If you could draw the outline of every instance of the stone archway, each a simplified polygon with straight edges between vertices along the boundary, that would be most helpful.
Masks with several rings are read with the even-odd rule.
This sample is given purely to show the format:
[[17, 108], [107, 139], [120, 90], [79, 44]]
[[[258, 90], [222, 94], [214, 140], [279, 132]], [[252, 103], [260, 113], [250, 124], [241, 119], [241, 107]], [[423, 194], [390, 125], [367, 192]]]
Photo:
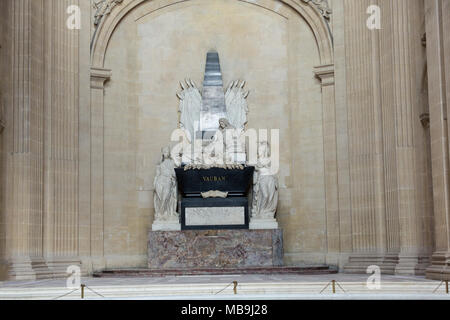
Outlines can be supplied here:
[[[184, 2], [196, 0], [186, 0], [182, 1], [178, 0], [153, 1], [143, 0], [125, 0], [121, 1], [115, 0], [108, 0], [111, 4], [110, 11], [105, 12], [97, 27], [92, 41], [91, 54], [91, 64], [93, 68], [102, 68], [104, 64], [104, 60], [110, 39], [115, 30], [125, 16], [135, 11], [137, 16], [143, 16], [148, 13], [166, 7]], [[283, 5], [290, 7], [306, 20], [315, 36], [319, 51], [321, 61], [321, 65], [328, 65], [333, 63], [333, 49], [332, 38], [329, 27], [321, 12], [321, 8], [314, 4], [314, 1], [296, 0], [254, 0], [252, 1], [240, 0], [235, 1], [245, 2], [268, 9], [273, 11], [278, 12]]]
[[[135, 21], [142, 19], [159, 10], [195, 3], [199, 3], [203, 0], [188, 0], [184, 1], [168, 0], [162, 1], [124, 0], [123, 2], [111, 1], [116, 4], [111, 7], [111, 12], [105, 15], [100, 21], [92, 43], [91, 62], [91, 150], [101, 150], [91, 154], [91, 202], [92, 230], [104, 230], [105, 192], [105, 139], [104, 135], [105, 129], [105, 83], [114, 76], [115, 71], [105, 68], [105, 61], [110, 45], [111, 40], [123, 20], [131, 18]], [[268, 10], [275, 15], [285, 15], [287, 11], [293, 12], [306, 22], [314, 39], [318, 54], [318, 66], [311, 66], [307, 72], [315, 76], [320, 80], [322, 87], [321, 93], [323, 120], [323, 145], [325, 161], [324, 175], [325, 187], [325, 208], [326, 220], [333, 223], [338, 217], [337, 175], [336, 150], [336, 127], [334, 97], [334, 73], [332, 40], [327, 24], [320, 11], [313, 2], [294, 0], [285, 0], [281, 1], [269, 0], [244, 1], [236, 0], [236, 2]], [[333, 250], [336, 230], [326, 227], [329, 251]], [[104, 252], [103, 240], [93, 243], [93, 251], [100, 255]], [[105, 237], [102, 232], [99, 238]]]

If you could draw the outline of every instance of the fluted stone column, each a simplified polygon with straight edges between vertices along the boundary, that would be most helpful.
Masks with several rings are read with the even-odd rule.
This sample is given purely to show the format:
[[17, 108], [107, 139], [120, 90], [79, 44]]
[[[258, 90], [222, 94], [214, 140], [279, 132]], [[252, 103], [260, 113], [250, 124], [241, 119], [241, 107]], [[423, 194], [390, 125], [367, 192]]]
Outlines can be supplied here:
[[67, 0], [46, 0], [45, 5], [45, 48], [46, 52], [45, 57], [45, 153], [44, 179], [45, 191], [44, 203], [45, 217], [45, 258], [54, 275], [65, 275], [68, 265], [79, 265], [78, 251], [78, 112], [79, 108], [78, 93], [78, 43], [79, 31], [66, 28], [67, 8], [71, 5], [77, 5], [79, 1]]
[[349, 259], [349, 263], [344, 268], [345, 272], [365, 273], [368, 265], [378, 265], [388, 273], [394, 273], [390, 262], [386, 260], [386, 200], [385, 191], [383, 126], [380, 91], [380, 60], [379, 35], [366, 27], [366, 11], [369, 5], [374, 4], [373, 1], [362, 1], [344, 0], [344, 8], [346, 13], [345, 24], [346, 67], [349, 149], [350, 191], [352, 243], [352, 252]]
[[418, 80], [424, 70], [419, 68], [424, 59], [422, 52], [420, 25], [422, 9], [420, 1], [399, 0], [391, 2], [393, 50], [393, 76], [394, 98], [393, 105], [395, 112], [395, 125], [398, 197], [398, 204], [400, 235], [400, 245], [399, 262], [396, 268], [396, 274], [424, 274], [428, 262], [429, 254], [425, 240], [425, 234], [430, 228], [428, 221], [423, 217], [426, 213], [423, 206], [427, 192], [426, 181], [421, 180], [421, 175], [427, 170], [425, 161], [423, 157], [426, 141], [426, 135], [420, 121], [422, 96], [422, 89]]
[[[431, 208], [427, 204], [431, 196], [429, 163], [426, 152], [428, 144], [428, 133], [420, 121], [420, 116], [426, 112], [423, 101], [424, 91], [420, 77], [423, 72], [424, 59], [420, 39], [421, 18], [423, 11], [420, 1], [398, 0], [358, 1], [346, 0], [345, 5], [348, 15], [346, 21], [347, 91], [349, 122], [349, 148], [353, 252], [345, 269], [349, 272], [364, 272], [369, 264], [379, 265], [384, 273], [423, 274], [430, 251]], [[369, 30], [366, 26], [367, 8], [374, 4], [380, 6], [382, 14], [382, 30]]]
[[384, 273], [394, 274], [398, 259], [398, 255], [400, 250], [398, 204], [397, 164], [396, 157], [396, 152], [397, 148], [396, 139], [395, 109], [393, 103], [395, 92], [392, 73], [393, 64], [392, 57], [392, 46], [393, 42], [392, 35], [392, 21], [391, 0], [380, 0], [375, 4], [379, 5], [382, 13], [381, 20], [382, 29], [371, 32], [374, 45], [377, 46], [378, 61], [374, 62], [377, 66], [377, 104], [381, 104], [382, 138], [383, 136], [382, 149], [383, 160], [384, 192], [385, 204], [384, 223], [385, 231], [383, 235], [384, 239], [384, 244], [382, 250], [384, 255], [381, 267]]
[[426, 36], [429, 98], [431, 145], [432, 169], [433, 173], [434, 217], [434, 233], [435, 248], [432, 258], [432, 264], [427, 269], [426, 273], [428, 278], [437, 279], [450, 279], [450, 183], [448, 174], [449, 170], [449, 139], [448, 116], [450, 105], [450, 37], [449, 33], [450, 27], [450, 2], [445, 0], [425, 0], [426, 24]]
[[7, 77], [10, 81], [9, 86], [11, 95], [7, 97], [8, 121], [11, 125], [7, 127], [6, 133], [8, 142], [6, 160], [7, 164], [5, 185], [6, 189], [5, 229], [6, 257], [9, 266], [8, 277], [14, 279], [32, 279], [52, 276], [43, 258], [43, 240], [42, 236], [43, 224], [43, 178], [42, 169], [44, 160], [43, 146], [44, 142], [43, 129], [44, 124], [43, 113], [43, 39], [44, 35], [43, 24], [43, 0], [20, 0], [7, 2], [10, 35], [6, 47], [10, 69]]
[[62, 0], [6, 0], [1, 4], [6, 11], [7, 22], [6, 41], [2, 46], [6, 52], [6, 71], [2, 84], [5, 88], [6, 122], [4, 133], [6, 155], [4, 159], [6, 163], [4, 185], [5, 201], [2, 207], [1, 224], [5, 248], [3, 256], [8, 268], [8, 279], [34, 279], [66, 275], [67, 265], [79, 265], [78, 252], [78, 69], [78, 31], [66, 27], [67, 7], [79, 1]]

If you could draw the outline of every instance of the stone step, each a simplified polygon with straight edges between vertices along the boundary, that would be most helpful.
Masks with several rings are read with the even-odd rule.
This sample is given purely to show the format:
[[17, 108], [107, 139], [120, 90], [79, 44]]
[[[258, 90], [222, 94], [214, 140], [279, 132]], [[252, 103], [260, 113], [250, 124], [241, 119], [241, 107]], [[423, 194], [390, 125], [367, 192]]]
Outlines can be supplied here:
[[306, 266], [304, 267], [256, 267], [234, 268], [201, 268], [179, 269], [112, 269], [94, 273], [93, 277], [150, 277], [173, 276], [200, 275], [224, 275], [247, 274], [263, 274], [268, 275], [283, 274], [306, 275], [334, 274], [338, 272], [338, 269], [328, 266]]

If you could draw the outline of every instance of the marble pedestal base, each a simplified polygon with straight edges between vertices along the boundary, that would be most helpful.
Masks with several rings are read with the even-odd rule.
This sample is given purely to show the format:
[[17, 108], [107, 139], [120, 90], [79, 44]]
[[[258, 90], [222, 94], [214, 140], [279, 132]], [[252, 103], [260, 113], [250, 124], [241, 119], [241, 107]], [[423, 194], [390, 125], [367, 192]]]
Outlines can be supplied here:
[[192, 230], [179, 232], [169, 231], [149, 231], [148, 252], [148, 268], [153, 269], [211, 268], [269, 267], [283, 265], [283, 243], [282, 230], [212, 230], [208, 231]]

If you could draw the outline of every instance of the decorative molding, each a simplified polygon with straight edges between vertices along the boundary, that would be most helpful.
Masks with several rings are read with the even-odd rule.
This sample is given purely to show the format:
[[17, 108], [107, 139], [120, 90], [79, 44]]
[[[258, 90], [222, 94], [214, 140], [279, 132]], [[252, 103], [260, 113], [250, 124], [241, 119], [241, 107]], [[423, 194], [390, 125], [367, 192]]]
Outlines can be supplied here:
[[329, 23], [332, 14], [332, 10], [329, 5], [328, 0], [300, 0], [303, 2], [308, 4], [310, 3], [316, 7], [318, 11], [319, 11], [325, 20]]
[[98, 29], [104, 17], [108, 15], [112, 12], [112, 9], [118, 5], [122, 4], [123, 0], [98, 0], [100, 1], [93, 0], [93, 7], [96, 11], [94, 15], [94, 23], [95, 29], [92, 37], [90, 47], [92, 51], [92, 49], [93, 44], [94, 40], [96, 37]]
[[110, 79], [112, 75], [112, 71], [108, 69], [98, 68], [91, 68], [91, 88], [96, 89], [104, 89], [104, 84]]
[[334, 45], [334, 40], [333, 33], [330, 26], [330, 22], [332, 13], [332, 10], [329, 5], [328, 0], [301, 0], [302, 2], [310, 5], [316, 8], [316, 10], [320, 13], [324, 20], [330, 36], [333, 47]]
[[215, 190], [211, 190], [211, 191], [201, 193], [202, 197], [206, 199], [207, 198], [227, 198], [228, 196], [228, 192], [223, 192]]
[[335, 83], [335, 76], [334, 78], [335, 72], [333, 63], [328, 65], [325, 65], [314, 67], [314, 73], [317, 78], [321, 80], [322, 87], [334, 85]]
[[123, 3], [123, 0], [102, 0], [96, 1], [94, 0], [93, 5], [93, 7], [96, 11], [94, 15], [94, 24], [97, 28], [99, 26], [102, 20], [105, 16], [109, 15], [114, 7]]

